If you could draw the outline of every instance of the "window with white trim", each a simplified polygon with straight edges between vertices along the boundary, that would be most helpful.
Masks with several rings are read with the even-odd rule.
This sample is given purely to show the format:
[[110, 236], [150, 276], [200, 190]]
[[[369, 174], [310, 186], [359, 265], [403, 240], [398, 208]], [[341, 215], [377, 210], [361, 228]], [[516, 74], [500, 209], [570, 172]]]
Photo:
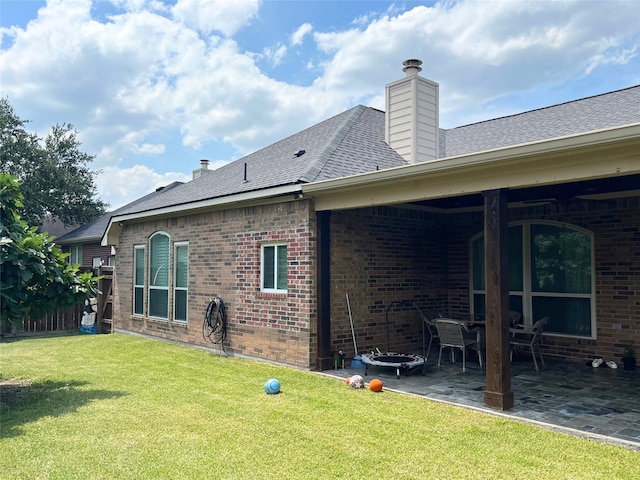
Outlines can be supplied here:
[[151, 236], [149, 243], [150, 252], [149, 255], [149, 293], [148, 302], [149, 316], [158, 318], [167, 319], [169, 312], [169, 299], [170, 241], [169, 237], [166, 233], [160, 232]]
[[134, 287], [133, 310], [133, 315], [144, 315], [144, 306], [145, 274], [145, 245], [134, 245]]
[[[528, 324], [544, 317], [550, 317], [545, 331], [562, 335], [595, 338], [595, 315], [594, 256], [593, 236], [591, 232], [572, 225], [550, 222], [523, 222], [510, 225], [508, 231], [508, 245], [510, 310], [520, 311]], [[471, 285], [472, 307], [475, 316], [485, 314], [484, 244], [483, 233], [471, 238]]]
[[188, 242], [176, 242], [174, 245], [174, 283], [173, 288], [174, 316], [173, 320], [187, 322], [188, 276]]
[[261, 291], [275, 293], [287, 293], [287, 244], [268, 244], [262, 245], [261, 258]]
[[70, 250], [69, 263], [72, 265], [82, 265], [83, 257], [83, 244], [70, 244]]

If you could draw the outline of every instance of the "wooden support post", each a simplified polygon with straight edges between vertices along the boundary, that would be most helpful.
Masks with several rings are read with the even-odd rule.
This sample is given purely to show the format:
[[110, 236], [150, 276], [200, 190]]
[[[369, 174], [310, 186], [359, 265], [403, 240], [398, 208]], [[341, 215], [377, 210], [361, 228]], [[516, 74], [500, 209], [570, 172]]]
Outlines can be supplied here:
[[317, 333], [316, 370], [322, 371], [332, 369], [331, 339], [330, 320], [331, 316], [330, 261], [330, 211], [316, 212], [317, 224], [317, 244], [318, 258], [317, 283], [318, 287], [317, 296], [318, 300], [317, 319]]
[[511, 409], [514, 405], [514, 394], [511, 388], [511, 374], [509, 332], [509, 294], [508, 271], [508, 224], [507, 193], [504, 189], [483, 192], [484, 202], [485, 265], [486, 345], [486, 390], [484, 394], [484, 402], [488, 407], [504, 410]]

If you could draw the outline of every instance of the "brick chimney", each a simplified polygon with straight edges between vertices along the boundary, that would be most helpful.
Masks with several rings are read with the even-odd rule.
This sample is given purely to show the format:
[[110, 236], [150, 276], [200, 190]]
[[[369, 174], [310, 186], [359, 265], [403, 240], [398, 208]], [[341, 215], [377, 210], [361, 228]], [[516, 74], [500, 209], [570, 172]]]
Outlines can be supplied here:
[[385, 141], [411, 164], [432, 160], [438, 158], [439, 140], [439, 84], [419, 76], [422, 61], [417, 59], [410, 59], [403, 62], [403, 70], [406, 74], [405, 78], [390, 83], [385, 86], [385, 108], [386, 112], [385, 125]]
[[209, 160], [205, 159], [201, 159], [200, 162], [200, 168], [192, 171], [192, 179], [195, 179], [205, 174], [211, 172], [208, 169], [209, 164]]

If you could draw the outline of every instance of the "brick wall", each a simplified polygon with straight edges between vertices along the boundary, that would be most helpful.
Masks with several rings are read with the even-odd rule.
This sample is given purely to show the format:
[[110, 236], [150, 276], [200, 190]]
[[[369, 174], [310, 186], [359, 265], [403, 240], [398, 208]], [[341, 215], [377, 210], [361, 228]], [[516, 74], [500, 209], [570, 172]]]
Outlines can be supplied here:
[[[378, 207], [365, 209], [331, 212], [331, 336], [334, 348], [343, 350], [347, 356], [353, 355], [354, 349], [346, 300], [348, 292], [359, 354], [378, 348], [382, 351], [411, 353], [422, 352], [422, 329], [420, 317], [414, 308], [394, 304], [387, 313], [387, 308], [394, 302], [409, 300], [416, 303], [422, 308], [443, 309], [446, 298], [446, 267], [442, 240], [444, 216], [438, 214], [388, 207]], [[387, 316], [389, 320], [389, 335], [387, 335]]]
[[[125, 226], [118, 252], [115, 291], [115, 327], [202, 345], [201, 325], [205, 309], [212, 295], [218, 294], [226, 301], [229, 312], [228, 350], [234, 353], [305, 367], [313, 367], [316, 355], [316, 296], [315, 217], [306, 200], [273, 205], [242, 208]], [[360, 354], [375, 349], [417, 353], [422, 351], [422, 328], [417, 310], [395, 304], [386, 314], [390, 303], [406, 300], [453, 317], [465, 318], [469, 313], [469, 239], [482, 230], [483, 212], [446, 214], [390, 207], [378, 207], [331, 212], [331, 336], [333, 347], [350, 356], [354, 351], [345, 294], [349, 294], [356, 338]], [[618, 361], [625, 345], [634, 344], [640, 351], [640, 201], [637, 197], [604, 202], [575, 202], [569, 205], [549, 205], [509, 210], [510, 220], [551, 220], [576, 225], [594, 232], [597, 333], [595, 341], [549, 336], [545, 340], [545, 352], [549, 355], [583, 361], [598, 356]], [[189, 241], [190, 271], [188, 324], [132, 317], [132, 273], [133, 245], [147, 242], [149, 235], [157, 231], [167, 232], [173, 241]], [[287, 241], [289, 268], [288, 291], [285, 295], [260, 293], [260, 244], [277, 241]]]
[[[116, 328], [127, 330], [198, 345], [206, 345], [202, 336], [202, 322], [208, 303], [213, 295], [219, 295], [226, 303], [228, 316], [227, 352], [308, 368], [315, 362], [315, 331], [316, 305], [314, 293], [315, 285], [315, 222], [310, 219], [308, 201], [297, 201], [263, 206], [248, 207], [161, 220], [131, 225], [127, 224], [122, 234], [117, 253], [114, 318]], [[132, 316], [133, 249], [135, 244], [147, 244], [150, 235], [161, 230], [169, 235], [172, 242], [189, 241], [189, 271], [188, 322], [184, 323]], [[275, 242], [287, 242], [288, 270], [288, 292], [284, 294], [269, 294], [260, 292], [260, 250], [262, 243]]]
[[[470, 311], [469, 277], [470, 273], [469, 243], [471, 236], [483, 231], [483, 212], [439, 214], [385, 207], [333, 212], [331, 226], [331, 289], [332, 300], [331, 337], [335, 347], [344, 350], [347, 355], [353, 354], [353, 343], [350, 329], [345, 293], [349, 293], [358, 348], [361, 353], [376, 349], [387, 350], [387, 325], [385, 311], [391, 302], [407, 299], [455, 318], [468, 318]], [[547, 220], [569, 223], [586, 229], [594, 233], [596, 302], [596, 339], [581, 339], [547, 335], [544, 350], [549, 355], [583, 362], [598, 356], [619, 362], [625, 346], [631, 344], [640, 350], [640, 199], [635, 197], [608, 201], [575, 202], [563, 205], [555, 203], [541, 206], [509, 210], [509, 220]], [[394, 306], [389, 312], [389, 350], [417, 353], [421, 351], [421, 326], [415, 310]]]

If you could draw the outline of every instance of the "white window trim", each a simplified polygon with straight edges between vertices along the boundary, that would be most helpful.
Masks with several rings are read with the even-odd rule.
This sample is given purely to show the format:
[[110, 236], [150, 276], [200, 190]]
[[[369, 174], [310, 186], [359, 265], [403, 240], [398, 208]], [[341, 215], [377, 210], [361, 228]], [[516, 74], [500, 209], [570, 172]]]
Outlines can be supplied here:
[[[146, 255], [146, 245], [134, 245], [133, 272], [133, 287], [132, 310], [132, 314], [139, 316], [145, 314], [145, 303], [146, 295], [145, 282], [147, 266]], [[142, 284], [136, 284], [136, 262], [138, 251], [142, 251], [143, 259], [143, 273]], [[135, 313], [135, 294], [137, 288], [141, 288], [143, 293], [143, 298], [142, 313]]]
[[178, 258], [177, 251], [178, 247], [187, 247], [187, 252], [188, 254], [189, 242], [185, 241], [181, 242], [175, 242], [173, 246], [173, 266], [174, 268], [172, 280], [173, 282], [172, 317], [173, 321], [180, 323], [188, 323], [188, 306], [187, 304], [186, 317], [184, 320], [175, 318], [176, 308], [176, 291], [183, 291], [187, 292], [187, 298], [188, 296], [188, 289], [189, 267], [189, 262], [187, 261], [187, 287], [177, 287], [177, 281], [176, 276], [178, 272], [177, 264]]
[[75, 244], [71, 244], [70, 247], [69, 263], [73, 265], [82, 265], [83, 259], [83, 246], [80, 242]]
[[[275, 242], [273, 243], [266, 243], [261, 246], [261, 254], [260, 261], [261, 259], [260, 278], [260, 286], [261, 292], [270, 293], [277, 293], [284, 294], [288, 293], [288, 280], [286, 289], [277, 289], [278, 267], [278, 257], [277, 259], [278, 246], [283, 246], [288, 247], [286, 242]], [[276, 288], [264, 288], [265, 257], [264, 253], [265, 247], [274, 247], [275, 254], [274, 259], [274, 284]], [[287, 249], [287, 256], [288, 254], [288, 248]], [[287, 263], [288, 266], [288, 260]]]
[[[532, 325], [532, 298], [536, 296], [567, 298], [587, 298], [591, 300], [591, 336], [570, 335], [559, 333], [545, 332], [544, 335], [556, 337], [597, 340], [596, 315], [596, 292], [595, 279], [596, 275], [595, 268], [595, 245], [593, 232], [570, 223], [545, 220], [533, 220], [509, 222], [508, 227], [521, 225], [523, 229], [522, 239], [523, 243], [522, 249], [523, 257], [523, 291], [509, 291], [509, 295], [519, 295], [523, 297], [523, 320], [525, 324]], [[530, 241], [531, 227], [533, 225], [550, 225], [577, 231], [588, 235], [591, 239], [591, 294], [574, 294], [542, 292], [532, 292], [531, 279], [531, 256]], [[473, 242], [484, 235], [483, 231], [471, 237], [469, 241], [469, 288], [470, 296], [469, 301], [471, 314], [474, 315], [474, 294], [486, 294], [486, 290], [473, 290]]]
[[[171, 285], [171, 272], [168, 273], [168, 286], [152, 286], [151, 278], [147, 278], [147, 309], [148, 317], [161, 321], [168, 321], [172, 315], [171, 304], [169, 301], [169, 296]], [[166, 291], [168, 301], [167, 302], [167, 317], [161, 317], [155, 316], [150, 314], [151, 290]], [[162, 231], [157, 231], [149, 237], [149, 254], [147, 270], [151, 268], [151, 243], [153, 238], [159, 235], [167, 236], [169, 245], [167, 268], [170, 268], [173, 260], [172, 258], [171, 239], [170, 235], [166, 232]], [[152, 272], [148, 272], [149, 276]]]

